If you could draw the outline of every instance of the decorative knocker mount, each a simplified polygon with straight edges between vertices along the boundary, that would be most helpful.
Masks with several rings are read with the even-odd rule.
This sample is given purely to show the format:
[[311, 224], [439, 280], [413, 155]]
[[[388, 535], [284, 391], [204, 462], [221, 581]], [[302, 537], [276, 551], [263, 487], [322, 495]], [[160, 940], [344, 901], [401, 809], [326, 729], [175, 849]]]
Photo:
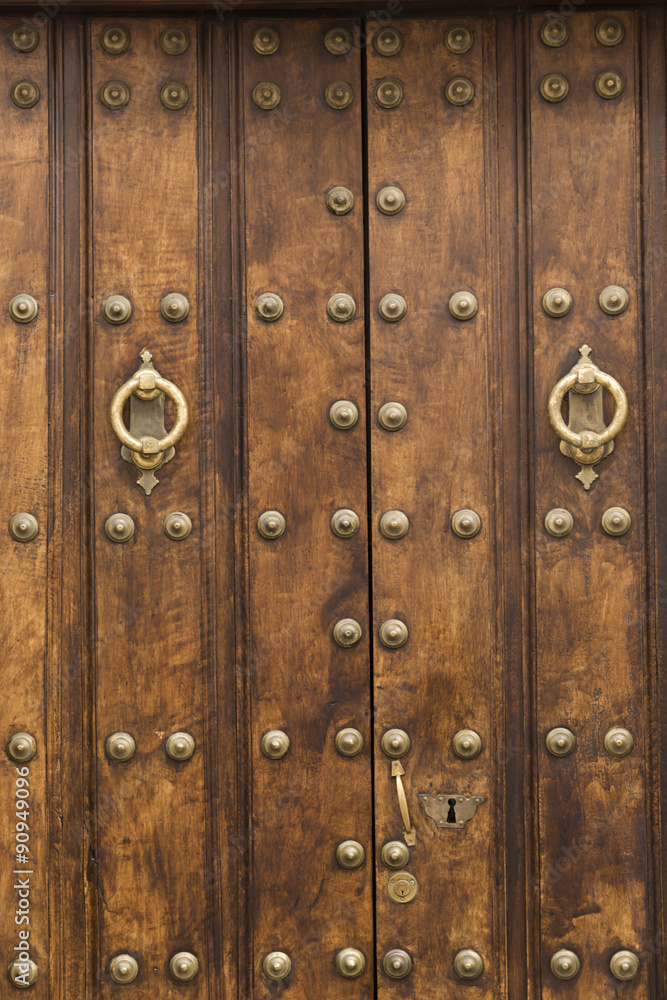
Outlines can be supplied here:
[[[628, 414], [627, 398], [620, 384], [590, 361], [591, 348], [584, 344], [579, 350], [582, 359], [556, 384], [549, 397], [548, 410], [551, 425], [561, 439], [560, 451], [580, 466], [580, 470], [576, 477], [588, 491], [598, 476], [593, 467], [614, 450], [614, 439], [624, 425]], [[616, 405], [616, 411], [610, 425], [604, 426], [602, 387], [610, 390]], [[563, 420], [561, 404], [568, 391], [569, 413], [568, 426]]]
[[[176, 444], [185, 432], [189, 417], [188, 405], [182, 392], [171, 382], [161, 377], [152, 365], [152, 355], [147, 349], [140, 354], [143, 363], [131, 378], [116, 392], [111, 404], [110, 416], [113, 429], [122, 445], [121, 452], [123, 459], [134, 464], [142, 472], [137, 481], [148, 497], [159, 481], [155, 475], [156, 471], [174, 457]], [[164, 399], [166, 395], [175, 403], [176, 419], [171, 431], [167, 433], [164, 422]], [[130, 429], [126, 427], [123, 418], [123, 407], [130, 397]]]

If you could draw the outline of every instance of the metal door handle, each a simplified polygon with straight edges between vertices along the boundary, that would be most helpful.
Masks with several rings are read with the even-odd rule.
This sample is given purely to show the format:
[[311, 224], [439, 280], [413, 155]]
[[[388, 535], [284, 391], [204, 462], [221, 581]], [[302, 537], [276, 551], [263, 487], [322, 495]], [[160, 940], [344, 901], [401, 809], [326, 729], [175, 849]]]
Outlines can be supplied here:
[[401, 776], [405, 774], [404, 768], [399, 760], [394, 760], [391, 765], [391, 774], [396, 780], [396, 785], [399, 807], [404, 827], [404, 837], [405, 841], [408, 846], [415, 846], [416, 842], [416, 832], [411, 823], [407, 799]]

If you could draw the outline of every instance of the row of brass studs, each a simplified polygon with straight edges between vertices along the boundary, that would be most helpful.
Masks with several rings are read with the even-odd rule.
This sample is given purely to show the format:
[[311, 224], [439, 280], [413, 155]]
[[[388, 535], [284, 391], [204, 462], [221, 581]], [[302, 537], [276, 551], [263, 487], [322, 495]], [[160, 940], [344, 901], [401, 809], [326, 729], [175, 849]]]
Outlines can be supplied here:
[[[376, 102], [382, 109], [393, 109], [402, 103], [404, 93], [401, 83], [392, 79], [383, 79], [377, 85], [374, 92]], [[278, 84], [270, 81], [262, 81], [253, 88], [252, 95], [253, 102], [260, 110], [269, 111], [278, 107], [282, 98], [281, 90]], [[466, 77], [455, 77], [445, 85], [445, 96], [449, 103], [455, 106], [464, 106], [470, 103], [475, 95], [474, 84]], [[354, 93], [350, 84], [344, 81], [334, 81], [325, 87], [324, 94], [325, 101], [332, 109], [340, 111], [350, 107], [354, 99]], [[129, 92], [125, 103], [129, 100]]]
[[[383, 57], [392, 57], [398, 55], [403, 47], [403, 36], [396, 28], [382, 28], [374, 35], [373, 44], [376, 52]], [[334, 56], [344, 56], [351, 51], [353, 43], [352, 33], [344, 27], [337, 27], [329, 30], [324, 38], [325, 49]], [[254, 31], [252, 37], [252, 46], [259, 55], [268, 56], [275, 54], [280, 46], [280, 35], [274, 28], [263, 26]], [[473, 43], [473, 34], [467, 27], [456, 25], [447, 30], [445, 37], [445, 44], [450, 53], [463, 54], [469, 51]]]
[[[448, 302], [449, 313], [456, 319], [461, 321], [471, 319], [478, 313], [479, 303], [474, 293], [467, 291], [454, 292]], [[255, 299], [254, 307], [258, 317], [266, 322], [274, 322], [281, 318], [284, 312], [284, 302], [277, 292], [263, 292]], [[406, 300], [402, 295], [393, 292], [383, 295], [378, 304], [378, 311], [381, 318], [390, 323], [400, 322], [406, 315], [408, 306]], [[342, 323], [353, 319], [356, 313], [356, 302], [348, 293], [339, 292], [330, 297], [327, 303], [327, 313], [334, 321]]]
[[[594, 82], [595, 91], [600, 97], [606, 100], [612, 100], [619, 97], [624, 92], [625, 84], [623, 76], [614, 70], [607, 70], [597, 75]], [[565, 76], [559, 73], [550, 73], [543, 77], [540, 84], [540, 93], [547, 102], [554, 103], [559, 103], [567, 97], [570, 88], [569, 83]]]
[[[581, 962], [577, 954], [567, 949], [561, 949], [552, 956], [550, 963], [551, 971], [556, 978], [563, 980], [570, 980], [575, 978], [581, 969]], [[629, 950], [622, 950], [614, 954], [610, 961], [610, 969], [613, 976], [620, 981], [627, 981], [636, 977], [640, 967], [640, 962], [638, 956]]]
[[[135, 980], [139, 971], [139, 964], [134, 956], [127, 954], [118, 954], [111, 959], [109, 965], [109, 972], [113, 981], [119, 984], [129, 984]], [[197, 957], [189, 952], [178, 952], [172, 956], [169, 962], [169, 972], [176, 981], [189, 981], [195, 978], [199, 970], [199, 963]]]
[[[115, 111], [125, 108], [129, 103], [131, 94], [129, 86], [122, 81], [112, 80], [107, 82], [101, 87], [99, 95], [101, 103], [108, 109]], [[160, 90], [160, 101], [167, 110], [181, 110], [186, 106], [189, 100], [189, 92], [186, 85], [177, 81], [170, 81], [162, 86]]]
[[[604, 741], [604, 748], [609, 755], [616, 758], [624, 758], [634, 749], [634, 740], [632, 734], [626, 729], [622, 727], [614, 727], [605, 734]], [[564, 727], [556, 727], [548, 732], [545, 740], [548, 751], [554, 756], [563, 757], [570, 756], [576, 747], [576, 737], [572, 731]]]
[[[543, 311], [553, 318], [560, 318], [568, 314], [572, 310], [573, 300], [571, 294], [565, 289], [561, 287], [554, 287], [545, 292], [542, 301]], [[609, 315], [617, 315], [622, 313], [627, 309], [629, 302], [628, 292], [621, 286], [615, 285], [608, 285], [598, 295], [598, 303], [603, 312]]]
[[[109, 516], [105, 524], [105, 532], [110, 540], [117, 543], [127, 542], [133, 537], [135, 530], [134, 520], [127, 514], [119, 512]], [[175, 511], [166, 516], [163, 523], [163, 529], [166, 536], [171, 539], [178, 541], [183, 540], [190, 535], [192, 528], [192, 523], [188, 515], [180, 511]]]
[[[365, 955], [358, 949], [347, 946], [336, 954], [335, 963], [338, 973], [345, 978], [355, 978], [362, 975], [366, 967]], [[393, 979], [402, 979], [409, 975], [413, 967], [413, 961], [408, 952], [400, 948], [392, 948], [383, 955], [382, 966], [385, 974]], [[453, 968], [459, 978], [472, 979], [479, 977], [484, 969], [484, 964], [480, 955], [471, 949], [462, 949], [453, 958]], [[263, 960], [262, 967], [265, 976], [271, 981], [283, 981], [290, 975], [292, 968], [291, 957], [285, 952], [275, 951], [267, 954]]]
[[[160, 313], [165, 320], [174, 323], [184, 321], [189, 314], [190, 306], [187, 296], [176, 292], [170, 292], [160, 300]], [[102, 305], [102, 311], [105, 319], [110, 323], [116, 325], [121, 325], [129, 321], [132, 315], [132, 304], [128, 298], [119, 294], [115, 294], [106, 298]]]
[[[621, 21], [613, 17], [606, 17], [595, 26], [595, 35], [598, 42], [603, 46], [612, 47], [621, 43], [625, 36], [626, 30]], [[541, 32], [541, 38], [545, 45], [556, 48], [563, 46], [569, 39], [569, 27], [564, 20], [551, 18], [542, 25]]]
[[[338, 753], [345, 757], [356, 757], [364, 750], [364, 735], [355, 727], [345, 727], [337, 732], [334, 739], [334, 746]], [[478, 756], [482, 749], [482, 741], [479, 734], [469, 729], [461, 729], [452, 736], [452, 749], [460, 759], [472, 759]], [[392, 729], [384, 733], [381, 740], [381, 748], [386, 755], [392, 758], [402, 757], [409, 752], [411, 744], [408, 734], [401, 730]], [[286, 733], [278, 730], [271, 730], [262, 737], [261, 748], [263, 754], [271, 759], [279, 759], [285, 756], [289, 749], [290, 741]]]
[[[104, 29], [100, 37], [100, 43], [104, 51], [112, 55], [119, 55], [124, 53], [129, 49], [131, 40], [130, 32], [126, 27], [119, 25], [110, 25]], [[174, 56], [183, 54], [189, 48], [189, 33], [182, 28], [173, 26], [165, 29], [160, 35], [160, 44], [164, 52], [169, 55]]]
[[[393, 509], [382, 514], [380, 521], [380, 530], [384, 537], [393, 540], [399, 540], [407, 535], [410, 523], [406, 513]], [[360, 529], [360, 519], [354, 510], [343, 508], [336, 511], [331, 517], [330, 524], [332, 532], [340, 538], [352, 538]], [[481, 519], [475, 511], [465, 509], [454, 512], [450, 521], [453, 533], [462, 538], [471, 538], [478, 534], [481, 528]], [[283, 514], [276, 510], [267, 510], [260, 515], [257, 522], [257, 528], [260, 535], [267, 540], [274, 540], [280, 538], [286, 530], [286, 521]], [[126, 518], [128, 515], [114, 515], [115, 518]], [[611, 512], [621, 508], [610, 508]]]
[[[115, 762], [122, 763], [129, 761], [134, 755], [136, 751], [136, 742], [130, 733], [118, 731], [110, 735], [105, 742], [105, 749], [108, 757]], [[188, 760], [193, 756], [195, 748], [194, 738], [188, 733], [181, 730], [170, 735], [165, 742], [165, 751], [170, 758], [176, 761], [183, 761]]]
[[[601, 518], [601, 526], [609, 536], [622, 536], [630, 529], [632, 521], [629, 513], [625, 508], [615, 506], [605, 510]], [[563, 538], [570, 534], [574, 525], [574, 518], [568, 510], [563, 508], [554, 508], [545, 515], [544, 526], [548, 533], [554, 537]]]

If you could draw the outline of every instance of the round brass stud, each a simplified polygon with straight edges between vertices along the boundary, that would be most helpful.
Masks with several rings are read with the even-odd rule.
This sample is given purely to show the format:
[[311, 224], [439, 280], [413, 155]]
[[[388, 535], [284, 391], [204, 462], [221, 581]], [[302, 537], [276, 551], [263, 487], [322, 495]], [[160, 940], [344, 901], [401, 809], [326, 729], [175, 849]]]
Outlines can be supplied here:
[[445, 89], [445, 95], [448, 102], [455, 106], [465, 106], [473, 100], [475, 93], [474, 85], [468, 78], [462, 77], [456, 77], [448, 82]]
[[402, 621], [395, 619], [389, 619], [382, 623], [379, 630], [380, 639], [384, 646], [388, 648], [398, 648], [404, 645], [408, 639], [409, 633], [407, 625]]
[[611, 47], [618, 45], [624, 39], [626, 31], [625, 27], [621, 21], [614, 17], [607, 17], [600, 21], [596, 26], [595, 32], [598, 42], [604, 46]]
[[403, 46], [403, 38], [400, 32], [396, 28], [385, 27], [376, 32], [373, 41], [374, 47], [380, 56], [392, 57], [398, 54], [401, 50]]
[[629, 302], [629, 297], [627, 291], [621, 286], [611, 285], [604, 288], [599, 296], [599, 304], [601, 309], [606, 313], [610, 315], [616, 315], [622, 313], [627, 309]]
[[254, 31], [252, 37], [252, 46], [257, 53], [263, 56], [268, 56], [274, 54], [278, 51], [280, 44], [280, 37], [278, 32], [273, 28], [267, 26], [263, 26]]
[[[27, 963], [20, 960], [15, 960], [11, 962], [8, 968], [8, 976], [13, 985], [18, 988], [27, 988], [36, 982], [39, 974], [39, 970], [37, 965], [32, 959], [28, 959]], [[25, 969], [26, 963], [28, 968], [27, 975]]]
[[349, 430], [357, 424], [359, 417], [359, 410], [353, 402], [346, 400], [338, 400], [330, 406], [329, 415], [329, 419], [331, 423], [336, 429], [343, 430]]
[[272, 322], [277, 320], [283, 315], [284, 307], [283, 301], [277, 293], [271, 292], [266, 292], [261, 294], [255, 299], [254, 307], [257, 314], [261, 319], [267, 322]]
[[181, 293], [173, 292], [163, 297], [160, 302], [160, 311], [163, 318], [172, 323], [180, 322], [186, 319], [190, 310], [190, 305], [186, 296]]
[[407, 303], [404, 297], [396, 293], [388, 293], [383, 296], [378, 305], [378, 310], [381, 317], [388, 322], [398, 322], [405, 317], [407, 310]]
[[262, 110], [271, 110], [275, 108], [280, 104], [281, 96], [280, 88], [274, 83], [265, 81], [257, 84], [253, 90], [252, 95], [253, 101], [258, 108]]
[[349, 870], [358, 868], [362, 865], [365, 859], [365, 852], [363, 846], [359, 843], [353, 840], [347, 840], [338, 845], [336, 852], [336, 858], [339, 865], [344, 868]]
[[610, 507], [603, 513], [601, 521], [604, 531], [611, 536], [619, 536], [625, 534], [631, 526], [631, 517], [628, 511], [621, 507]]
[[595, 82], [595, 89], [599, 96], [607, 100], [615, 99], [621, 95], [625, 86], [624, 78], [616, 71], [605, 71], [597, 76]]
[[285, 732], [276, 730], [271, 730], [264, 735], [260, 744], [262, 753], [267, 757], [275, 760], [283, 758], [287, 753], [290, 746], [290, 742], [289, 738]]
[[292, 966], [291, 960], [288, 954], [280, 951], [275, 951], [265, 955], [262, 965], [263, 971], [267, 978], [273, 981], [280, 981], [285, 979], [290, 974]]
[[362, 626], [355, 620], [350, 618], [346, 618], [336, 622], [333, 628], [333, 636], [337, 644], [344, 648], [348, 648], [357, 644], [360, 640], [362, 636]]
[[9, 521], [9, 532], [16, 541], [27, 542], [31, 541], [37, 536], [39, 528], [38, 522], [34, 515], [25, 512], [15, 514]]
[[395, 186], [388, 186], [381, 189], [376, 196], [376, 205], [379, 211], [385, 215], [392, 216], [399, 214], [405, 206], [405, 194], [401, 189]]
[[110, 515], [105, 524], [105, 531], [109, 539], [115, 542], [121, 543], [130, 540], [133, 536], [135, 528], [134, 521], [129, 515], [120, 512]]
[[187, 952], [178, 952], [171, 957], [169, 964], [169, 970], [172, 977], [178, 981], [189, 981], [195, 978], [199, 970], [199, 963], [197, 958], [194, 954]]
[[23, 80], [15, 84], [11, 91], [12, 100], [16, 106], [22, 109], [28, 109], [34, 106], [38, 103], [40, 96], [39, 87], [33, 81]]
[[398, 106], [403, 100], [403, 88], [397, 81], [390, 79], [383, 79], [377, 86], [375, 90], [375, 99], [377, 104], [384, 109], [392, 109]]
[[566, 537], [572, 530], [574, 522], [572, 514], [568, 510], [561, 508], [554, 508], [546, 514], [544, 522], [545, 528], [549, 534], [555, 537]]
[[38, 304], [34, 297], [26, 293], [20, 293], [12, 298], [9, 303], [8, 309], [10, 317], [16, 322], [25, 324], [33, 321], [38, 316]]
[[383, 957], [382, 963], [385, 974], [394, 979], [401, 979], [406, 977], [411, 972], [413, 963], [409, 954], [404, 949], [395, 948], [387, 951]]
[[396, 402], [387, 402], [381, 406], [378, 412], [378, 420], [383, 429], [390, 431], [397, 431], [402, 429], [407, 422], [408, 416], [407, 410], [403, 404]]
[[566, 289], [559, 287], [555, 287], [548, 290], [544, 295], [542, 299], [542, 306], [545, 313], [554, 318], [559, 318], [569, 313], [572, 307], [573, 302], [572, 297]]
[[282, 536], [286, 529], [286, 520], [281, 512], [273, 510], [269, 510], [262, 513], [259, 517], [257, 523], [257, 527], [260, 534], [263, 538], [271, 540], [276, 539]]
[[340, 730], [335, 737], [335, 745], [336, 749], [342, 756], [351, 757], [358, 755], [363, 750], [364, 744], [363, 734], [358, 730], [351, 727]]
[[445, 43], [447, 50], [455, 54], [463, 54], [471, 49], [473, 42], [473, 34], [466, 26], [455, 25], [448, 29], [445, 36]]
[[399, 510], [389, 510], [383, 514], [380, 520], [380, 528], [382, 535], [386, 538], [393, 540], [397, 540], [403, 538], [408, 532], [410, 524], [409, 520], [406, 514]]
[[22, 23], [15, 27], [9, 34], [10, 43], [15, 50], [20, 52], [27, 53], [33, 51], [37, 46], [39, 42], [39, 33], [35, 27], [26, 23]]
[[400, 841], [390, 841], [383, 845], [381, 851], [381, 860], [388, 868], [397, 869], [403, 867], [408, 864], [410, 857], [409, 851], [406, 845]]
[[547, 46], [557, 48], [562, 46], [569, 40], [569, 27], [565, 21], [557, 18], [550, 18], [542, 25], [540, 34], [542, 42]]
[[123, 53], [129, 48], [130, 42], [130, 33], [125, 27], [118, 25], [110, 25], [104, 29], [100, 37], [100, 41], [103, 49], [109, 54], [116, 55]]
[[545, 100], [551, 103], [558, 103], [562, 101], [566, 98], [569, 91], [569, 84], [566, 78], [562, 74], [553, 73], [545, 76], [542, 80], [540, 86], [540, 93]]
[[33, 759], [36, 754], [37, 747], [35, 738], [31, 734], [24, 732], [13, 733], [7, 744], [7, 751], [8, 755], [13, 761], [24, 763]]
[[356, 304], [354, 298], [350, 295], [346, 293], [336, 293], [330, 297], [327, 303], [327, 312], [330, 318], [336, 322], [341, 323], [347, 322], [354, 318], [356, 311]]
[[179, 27], [172, 26], [163, 31], [160, 38], [160, 43], [163, 50], [166, 54], [174, 56], [182, 54], [189, 48], [189, 36], [186, 30]]
[[171, 539], [178, 541], [183, 540], [189, 536], [192, 530], [192, 522], [188, 515], [179, 511], [175, 511], [167, 515], [163, 523], [163, 529], [166, 536]]
[[357, 533], [360, 527], [360, 520], [358, 515], [352, 509], [340, 509], [333, 514], [331, 518], [331, 528], [334, 534], [341, 538], [347, 538], [351, 537]]
[[132, 758], [136, 750], [136, 744], [134, 738], [128, 732], [116, 732], [108, 737], [105, 744], [106, 753], [110, 759], [116, 762], [126, 762]]
[[338, 972], [345, 978], [355, 978], [361, 975], [365, 969], [365, 958], [363, 954], [360, 950], [349, 947], [341, 950], [336, 956], [336, 967]]
[[632, 735], [627, 729], [620, 727], [614, 727], [604, 736], [604, 746], [607, 753], [614, 757], [621, 758], [626, 756], [634, 749], [634, 740]]
[[455, 754], [462, 759], [472, 759], [480, 754], [482, 747], [482, 741], [480, 735], [476, 732], [470, 729], [464, 729], [455, 733], [452, 742], [452, 747]]
[[355, 199], [351, 190], [343, 186], [335, 186], [326, 193], [325, 201], [327, 209], [333, 214], [341, 216], [349, 213], [354, 206]]
[[175, 81], [170, 81], [161, 88], [160, 97], [161, 102], [166, 109], [171, 110], [181, 110], [188, 103], [189, 97], [189, 92], [187, 87], [182, 83]]
[[128, 86], [120, 81], [110, 81], [103, 85], [100, 91], [100, 99], [102, 104], [107, 108], [111, 110], [120, 110], [128, 105], [130, 98], [130, 91]]
[[574, 978], [578, 973], [580, 969], [580, 961], [578, 957], [574, 952], [564, 949], [556, 952], [551, 958], [550, 965], [552, 973], [558, 978], [562, 980], [569, 980]]
[[400, 729], [390, 729], [383, 734], [381, 740], [381, 748], [384, 753], [391, 758], [399, 758], [404, 756], [409, 752], [411, 745], [410, 737], [406, 732]]
[[455, 292], [450, 298], [449, 303], [449, 310], [452, 316], [459, 320], [468, 320], [473, 318], [478, 312], [478, 301], [476, 297], [472, 292], [464, 291]]
[[627, 981], [633, 979], [638, 973], [640, 966], [640, 962], [638, 956], [631, 951], [623, 950], [614, 954], [610, 961], [610, 969], [614, 977], [621, 981]]
[[455, 955], [453, 964], [454, 970], [459, 977], [465, 979], [474, 979], [479, 977], [482, 973], [484, 969], [483, 959], [479, 953], [472, 949], [462, 949]]
[[346, 28], [338, 27], [329, 30], [325, 36], [324, 43], [326, 50], [331, 54], [335, 56], [342, 56], [348, 53], [352, 47], [352, 35]]
[[479, 516], [475, 511], [468, 509], [463, 509], [455, 512], [452, 517], [451, 524], [453, 532], [459, 537], [468, 539], [473, 537], [478, 534], [481, 528], [481, 520]]
[[122, 295], [117, 294], [107, 297], [104, 301], [102, 307], [104, 318], [110, 323], [116, 325], [122, 325], [130, 320], [132, 313], [132, 306], [130, 300]]
[[324, 96], [327, 104], [335, 110], [343, 110], [347, 108], [352, 104], [354, 96], [352, 88], [349, 84], [343, 81], [334, 81], [325, 88]]
[[569, 756], [574, 750], [576, 746], [576, 737], [569, 729], [562, 727], [556, 727], [548, 732], [545, 740], [547, 749], [554, 756], [562, 757]]
[[166, 752], [169, 757], [176, 761], [184, 761], [190, 759], [193, 755], [195, 748], [195, 741], [191, 734], [181, 731], [171, 734], [167, 739], [165, 745]]

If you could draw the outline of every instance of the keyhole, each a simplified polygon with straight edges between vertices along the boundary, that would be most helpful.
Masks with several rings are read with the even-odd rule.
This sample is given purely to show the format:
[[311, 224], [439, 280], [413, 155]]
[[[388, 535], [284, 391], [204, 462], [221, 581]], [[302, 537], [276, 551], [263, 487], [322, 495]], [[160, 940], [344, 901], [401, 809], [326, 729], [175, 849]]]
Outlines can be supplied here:
[[456, 799], [450, 798], [448, 801], [449, 809], [446, 821], [448, 825], [449, 824], [456, 824], [457, 821], [455, 811]]

